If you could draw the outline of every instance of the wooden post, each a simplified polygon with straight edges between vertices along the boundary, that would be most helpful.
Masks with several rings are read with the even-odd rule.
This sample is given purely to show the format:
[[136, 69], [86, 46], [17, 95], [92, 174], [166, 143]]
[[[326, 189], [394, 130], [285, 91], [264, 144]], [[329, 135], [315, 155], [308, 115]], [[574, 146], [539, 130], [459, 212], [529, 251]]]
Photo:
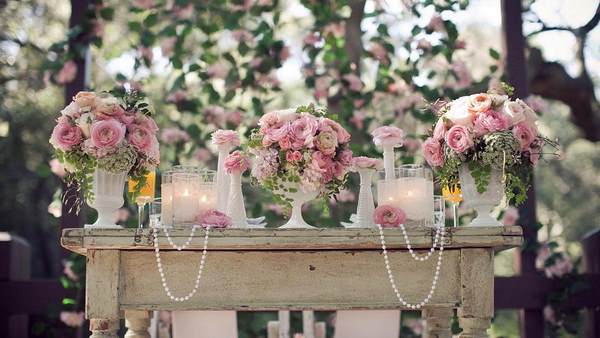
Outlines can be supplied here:
[[[529, 95], [525, 53], [525, 41], [522, 30], [522, 9], [521, 0], [502, 0], [502, 14], [504, 51], [506, 56], [506, 69], [508, 82], [515, 87], [515, 95], [520, 98], [525, 98]], [[527, 194], [527, 200], [519, 209], [520, 216], [519, 221], [523, 228], [525, 243], [535, 242], [537, 237], [536, 221], [536, 204], [534, 183], [532, 176], [531, 186]], [[521, 310], [521, 337], [529, 338], [544, 337], [544, 324], [542, 310]], [[518, 253], [518, 270], [523, 275], [536, 274], [535, 261], [537, 253], [528, 250]]]
[[[583, 247], [583, 259], [585, 271], [588, 273], [600, 273], [600, 230], [596, 230], [584, 236], [582, 241]], [[596, 306], [597, 307], [590, 307], [586, 312], [585, 333], [586, 337], [591, 338], [600, 337], [600, 307]]]
[[[64, 96], [65, 105], [69, 104], [76, 93], [83, 90], [88, 87], [89, 81], [89, 57], [89, 45], [86, 37], [77, 36], [69, 42], [69, 49], [73, 51], [78, 51], [78, 56], [73, 60], [77, 66], [77, 72], [75, 78], [65, 86], [65, 98]], [[61, 228], [70, 228], [79, 227], [83, 224], [81, 215], [70, 212], [79, 194], [74, 187], [69, 188], [63, 183], [64, 198], [64, 202], [62, 206]], [[90, 4], [90, 0], [71, 0], [71, 14], [69, 24], [70, 29], [81, 24], [84, 20], [86, 11]]]

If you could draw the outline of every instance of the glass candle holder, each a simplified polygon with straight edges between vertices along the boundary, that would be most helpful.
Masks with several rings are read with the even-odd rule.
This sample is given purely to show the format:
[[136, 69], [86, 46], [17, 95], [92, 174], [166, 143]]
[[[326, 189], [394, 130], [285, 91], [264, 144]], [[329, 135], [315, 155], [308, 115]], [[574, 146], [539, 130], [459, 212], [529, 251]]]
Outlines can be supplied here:
[[433, 211], [434, 216], [433, 223], [432, 225], [436, 227], [445, 227], [445, 201], [443, 197], [439, 195], [435, 195], [433, 200], [434, 204]]
[[161, 222], [162, 212], [162, 205], [161, 198], [156, 198], [150, 203], [149, 220], [149, 224], [150, 228], [160, 228], [165, 227], [163, 223]]
[[200, 177], [198, 173], [194, 172], [174, 172], [172, 175], [172, 210], [173, 226], [180, 226], [193, 225], [197, 216], [199, 213], [199, 207]]
[[173, 173], [170, 169], [166, 171], [161, 174], [161, 222], [165, 227], [169, 227], [173, 225], [173, 190], [172, 179]]

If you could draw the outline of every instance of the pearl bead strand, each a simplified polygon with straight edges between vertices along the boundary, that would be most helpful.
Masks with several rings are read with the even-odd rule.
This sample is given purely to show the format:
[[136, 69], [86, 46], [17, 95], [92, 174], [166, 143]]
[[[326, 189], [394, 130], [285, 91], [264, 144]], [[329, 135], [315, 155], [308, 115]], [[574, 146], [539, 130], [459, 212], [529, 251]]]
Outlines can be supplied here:
[[197, 225], [193, 225], [192, 228], [191, 232], [185, 243], [181, 246], [176, 245], [173, 241], [169, 233], [167, 228], [163, 228], [166, 235], [168, 241], [171, 246], [175, 249], [179, 251], [184, 250], [191, 242], [195, 233], [195, 231], [197, 227]]
[[431, 256], [435, 250], [435, 248], [439, 244], [439, 239], [441, 231], [442, 231], [440, 226], [436, 226], [436, 230], [432, 246], [427, 254], [423, 256], [418, 256], [413, 250], [405, 228], [402, 224], [401, 227], [405, 241], [405, 242], [410, 253], [414, 260], [421, 261], [427, 261]]
[[[377, 224], [379, 231], [384, 258], [385, 264], [389, 279], [391, 285], [397, 298], [401, 304], [410, 309], [420, 309], [430, 301], [433, 295], [437, 285], [441, 268], [443, 255], [443, 244], [444, 228], [440, 226], [440, 239], [441, 243], [438, 252], [438, 258], [436, 267], [432, 282], [432, 284], [428, 294], [422, 302], [413, 304], [406, 302], [400, 294], [396, 285], [396, 283], [391, 270], [390, 264], [384, 237], [383, 229], [380, 224]], [[403, 231], [405, 226], [401, 225]]]
[[197, 291], [199, 287], [201, 277], [204, 269], [207, 252], [207, 247], [209, 235], [209, 229], [208, 225], [205, 230], [204, 244], [197, 276], [195, 282], [194, 288], [185, 296], [181, 297], [177, 297], [172, 294], [170, 289], [168, 286], [166, 276], [165, 276], [160, 256], [159, 242], [158, 237], [159, 230], [154, 228], [154, 246], [157, 265], [158, 270], [164, 290], [170, 299], [176, 302], [181, 302], [189, 300]]

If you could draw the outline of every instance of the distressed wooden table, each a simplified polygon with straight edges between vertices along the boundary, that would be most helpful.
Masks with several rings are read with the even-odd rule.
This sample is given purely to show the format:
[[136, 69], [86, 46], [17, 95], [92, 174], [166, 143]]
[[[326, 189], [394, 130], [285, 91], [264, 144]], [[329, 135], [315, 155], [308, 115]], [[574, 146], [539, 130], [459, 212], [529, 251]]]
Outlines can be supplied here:
[[[172, 302], [164, 292], [156, 266], [152, 229], [83, 229], [64, 229], [61, 242], [64, 247], [87, 257], [86, 317], [90, 319], [91, 337], [116, 337], [120, 318], [126, 317], [127, 337], [148, 337], [149, 310], [269, 310], [286, 309], [295, 310], [378, 309], [402, 309], [390, 286], [382, 255], [377, 229], [284, 229], [237, 229], [211, 230], [205, 268], [198, 293], [187, 302]], [[430, 337], [451, 337], [449, 325], [454, 309], [458, 309], [459, 321], [463, 331], [461, 337], [485, 337], [493, 314], [493, 254], [497, 251], [519, 246], [522, 242], [522, 229], [516, 225], [504, 227], [447, 228], [443, 261], [437, 288], [432, 299], [423, 311]], [[412, 260], [399, 229], [386, 229], [385, 234], [392, 268], [401, 294], [410, 302], [421, 302], [429, 290], [437, 259], [437, 252], [426, 262]], [[161, 257], [170, 288], [175, 295], [187, 294], [194, 284], [203, 243], [203, 231], [198, 230], [189, 247], [181, 252], [171, 249], [163, 232], [159, 238]], [[434, 234], [432, 229], [408, 230], [412, 246], [422, 253], [431, 246]], [[171, 235], [175, 243], [184, 244], [190, 230], [172, 230]]]

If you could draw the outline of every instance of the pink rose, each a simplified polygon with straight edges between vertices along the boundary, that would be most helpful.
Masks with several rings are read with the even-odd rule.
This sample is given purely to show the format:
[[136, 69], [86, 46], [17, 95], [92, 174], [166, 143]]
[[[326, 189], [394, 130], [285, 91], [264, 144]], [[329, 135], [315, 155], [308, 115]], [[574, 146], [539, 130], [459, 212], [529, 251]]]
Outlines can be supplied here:
[[478, 94], [474, 94], [469, 97], [468, 110], [473, 114], [483, 113], [491, 108], [492, 102], [492, 98], [487, 94], [482, 93]]
[[445, 141], [450, 148], [458, 153], [463, 153], [468, 149], [473, 146], [473, 141], [471, 137], [467, 128], [460, 125], [456, 125], [450, 128], [445, 137]]
[[444, 165], [445, 161], [444, 157], [441, 142], [433, 138], [429, 138], [423, 143], [422, 148], [424, 157], [428, 164], [433, 167], [439, 167]]
[[338, 145], [337, 137], [335, 133], [331, 131], [325, 131], [318, 134], [316, 141], [316, 147], [324, 154], [330, 156], [334, 154]]
[[331, 158], [320, 151], [315, 151], [312, 155], [312, 159], [311, 163], [313, 168], [317, 168], [319, 171], [323, 172], [323, 181], [327, 182], [331, 180], [333, 176], [334, 164], [333, 160]]
[[363, 84], [360, 78], [356, 74], [352, 73], [343, 76], [343, 78], [347, 83], [348, 81], [348, 88], [351, 90], [356, 92], [360, 92], [363, 88]]
[[399, 128], [390, 126], [383, 126], [374, 130], [371, 134], [373, 137], [373, 141], [376, 146], [383, 147], [390, 146], [397, 147], [402, 146], [405, 136], [405, 134], [403, 130]]
[[444, 118], [439, 118], [434, 128], [433, 133], [433, 137], [434, 139], [439, 141], [443, 140], [447, 129], [445, 123]]
[[239, 136], [236, 131], [220, 129], [212, 133], [212, 145], [229, 145], [232, 147], [237, 147], [241, 144]]
[[250, 162], [247, 156], [240, 151], [234, 151], [226, 157], [224, 163], [224, 167], [229, 174], [236, 173], [242, 173], [248, 169], [250, 165]]
[[345, 149], [340, 152], [338, 156], [338, 159], [341, 164], [345, 166], [349, 166], [352, 163], [353, 155], [352, 151], [349, 149]]
[[58, 73], [56, 77], [56, 81], [60, 84], [65, 84], [71, 82], [75, 77], [77, 73], [77, 66], [75, 62], [73, 61], [69, 61], [64, 64], [62, 68]]
[[97, 121], [92, 124], [91, 131], [91, 140], [93, 145], [97, 148], [101, 149], [115, 146], [121, 142], [124, 138], [126, 130], [126, 126], [114, 119], [109, 119], [107, 120], [103, 120]]
[[227, 215], [214, 209], [209, 209], [200, 215], [196, 217], [197, 222], [203, 225], [209, 226], [212, 228], [224, 228], [232, 225], [232, 219]]
[[291, 123], [290, 134], [293, 148], [297, 150], [305, 146], [311, 147], [313, 143], [314, 136], [318, 130], [319, 124], [317, 119], [310, 115], [304, 115]]
[[338, 123], [330, 119], [326, 118], [321, 118], [319, 122], [319, 131], [331, 131], [335, 132], [337, 139], [338, 143], [345, 144], [349, 142], [351, 138], [351, 135]]
[[158, 142], [155, 135], [149, 130], [143, 127], [137, 125], [133, 125], [127, 130], [129, 131], [127, 139], [136, 149], [144, 153], [149, 154], [153, 144]]
[[346, 167], [342, 164], [339, 162], [333, 162], [332, 173], [336, 178], [340, 180], [343, 179], [343, 178], [346, 173]]
[[360, 169], [372, 169], [379, 170], [383, 168], [383, 164], [381, 159], [371, 158], [363, 156], [353, 157], [351, 164], [352, 169], [356, 171]]
[[536, 137], [536, 133], [531, 126], [531, 125], [526, 122], [519, 122], [514, 126], [513, 131], [513, 135], [519, 142], [521, 146], [522, 151], [526, 150], [532, 143]]
[[76, 95], [73, 99], [78, 105], [80, 109], [89, 108], [88, 110], [95, 107], [96, 101], [96, 94], [93, 92], [80, 91]]
[[155, 134], [159, 129], [154, 119], [148, 116], [140, 114], [136, 114], [132, 117], [134, 117], [133, 121], [130, 123], [133, 123], [147, 129], [148, 130], [152, 133]]
[[300, 161], [302, 158], [302, 153], [299, 153], [301, 152], [297, 150], [295, 151], [287, 151], [286, 156], [286, 161], [291, 163], [295, 163]]
[[265, 136], [263, 139], [263, 145], [268, 146], [274, 143], [276, 143], [284, 137], [288, 135], [290, 131], [290, 123], [286, 123], [282, 125], [283, 126], [270, 128], [266, 130]]
[[279, 145], [283, 150], [287, 150], [292, 148], [292, 143], [289, 136], [286, 136], [279, 140]]
[[474, 128], [475, 134], [479, 136], [498, 131], [502, 131], [506, 130], [511, 126], [512, 122], [512, 118], [503, 112], [499, 112], [492, 110], [488, 110], [484, 112], [479, 114], [478, 114], [474, 122]]
[[272, 111], [274, 112], [269, 112], [265, 114], [259, 119], [258, 124], [261, 133], [264, 134], [266, 133], [266, 130], [276, 125], [280, 122], [276, 111]]
[[120, 105], [116, 97], [109, 96], [104, 97], [99, 97], [96, 101], [96, 107], [95, 111], [97, 119], [106, 119], [115, 118], [120, 119], [125, 113], [124, 109]]
[[397, 227], [404, 223], [406, 219], [406, 214], [402, 209], [398, 208], [388, 205], [380, 205], [375, 209], [374, 214], [374, 222], [380, 225], [385, 228], [388, 227]]
[[502, 219], [502, 223], [506, 226], [514, 226], [519, 218], [519, 213], [518, 209], [513, 206], [510, 206], [505, 209], [504, 214]]
[[82, 133], [81, 129], [74, 125], [63, 120], [57, 124], [54, 128], [50, 139], [50, 143], [56, 148], [59, 148], [65, 151], [70, 151], [72, 148], [80, 143], [82, 139]]

